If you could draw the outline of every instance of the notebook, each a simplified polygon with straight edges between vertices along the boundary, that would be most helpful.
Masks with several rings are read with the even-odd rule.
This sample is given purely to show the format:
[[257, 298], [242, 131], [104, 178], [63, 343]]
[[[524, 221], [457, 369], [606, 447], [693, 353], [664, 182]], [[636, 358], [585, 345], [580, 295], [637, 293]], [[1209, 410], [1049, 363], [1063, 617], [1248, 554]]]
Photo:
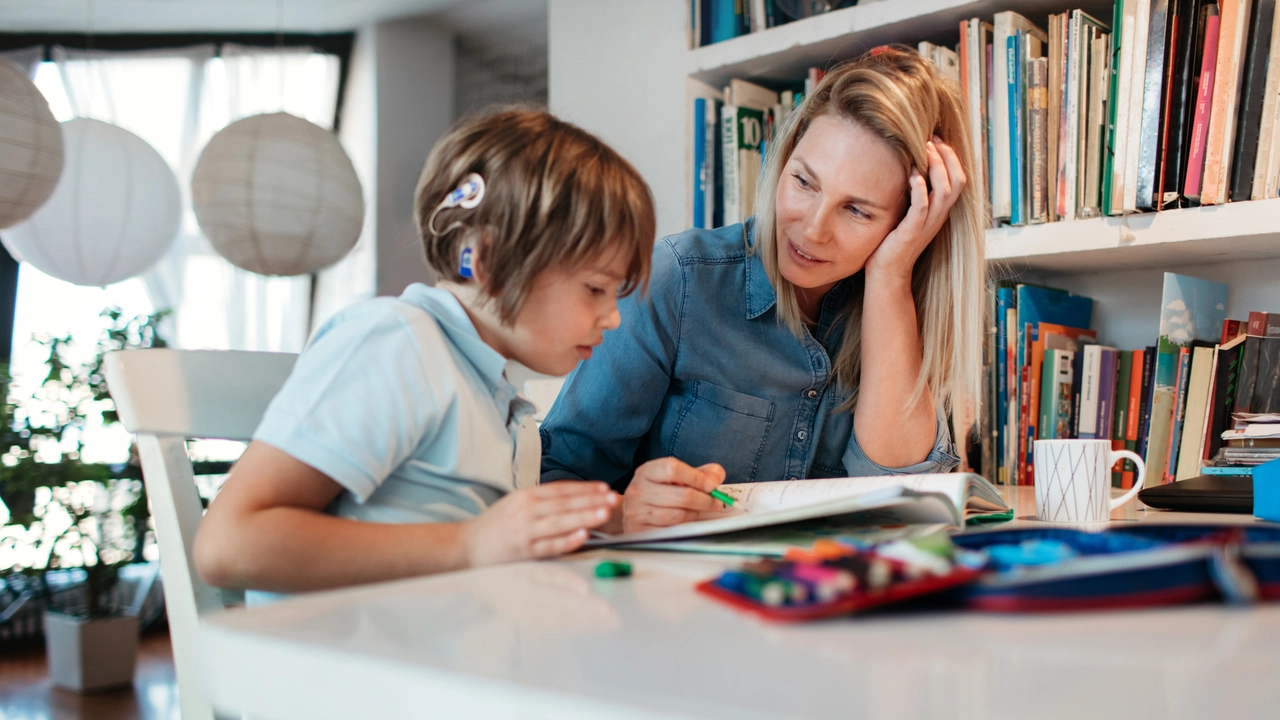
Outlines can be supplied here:
[[962, 527], [967, 516], [1009, 510], [998, 490], [983, 477], [969, 473], [888, 476], [723, 484], [719, 489], [737, 500], [731, 508], [706, 513], [698, 520], [668, 527], [614, 535], [597, 533], [585, 543], [587, 548], [694, 539], [823, 518], [839, 518], [826, 525], [838, 524], [849, 528], [923, 524]]

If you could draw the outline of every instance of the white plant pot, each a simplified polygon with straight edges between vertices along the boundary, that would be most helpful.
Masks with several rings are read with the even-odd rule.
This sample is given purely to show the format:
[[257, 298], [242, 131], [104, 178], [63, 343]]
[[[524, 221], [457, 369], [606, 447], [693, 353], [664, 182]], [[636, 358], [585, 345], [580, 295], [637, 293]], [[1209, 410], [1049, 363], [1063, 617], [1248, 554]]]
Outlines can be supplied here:
[[85, 693], [130, 685], [134, 676], [139, 635], [138, 617], [132, 616], [116, 616], [92, 619], [52, 612], [44, 612], [44, 628], [50, 677], [53, 685], [81, 693]]

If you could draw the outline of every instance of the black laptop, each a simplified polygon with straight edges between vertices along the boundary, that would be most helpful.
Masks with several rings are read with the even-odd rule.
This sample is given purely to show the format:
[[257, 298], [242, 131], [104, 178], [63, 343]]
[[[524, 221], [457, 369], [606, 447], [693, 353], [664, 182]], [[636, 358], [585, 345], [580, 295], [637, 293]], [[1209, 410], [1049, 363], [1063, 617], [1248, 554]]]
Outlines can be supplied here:
[[1201, 475], [1181, 481], [1147, 488], [1139, 492], [1138, 498], [1149, 507], [1185, 512], [1242, 513], [1253, 514], [1253, 476], [1223, 476]]

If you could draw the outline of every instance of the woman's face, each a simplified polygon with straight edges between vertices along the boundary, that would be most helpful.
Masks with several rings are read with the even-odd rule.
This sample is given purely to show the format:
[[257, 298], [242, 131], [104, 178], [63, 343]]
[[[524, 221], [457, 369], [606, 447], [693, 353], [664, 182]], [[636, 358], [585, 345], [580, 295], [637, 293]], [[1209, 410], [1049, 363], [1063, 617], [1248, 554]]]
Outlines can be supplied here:
[[780, 274], [796, 287], [824, 292], [839, 281], [862, 270], [867, 259], [898, 224], [907, 209], [908, 171], [885, 142], [853, 122], [825, 114], [814, 119], [784, 167], [776, 195], [777, 250]]

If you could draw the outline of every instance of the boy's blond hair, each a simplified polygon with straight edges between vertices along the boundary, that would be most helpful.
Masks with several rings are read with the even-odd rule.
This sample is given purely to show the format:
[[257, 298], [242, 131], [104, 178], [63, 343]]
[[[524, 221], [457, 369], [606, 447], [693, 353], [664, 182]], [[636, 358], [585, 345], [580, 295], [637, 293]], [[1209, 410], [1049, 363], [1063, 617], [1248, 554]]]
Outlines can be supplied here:
[[[428, 265], [445, 280], [462, 281], [458, 266], [462, 250], [470, 245], [479, 256], [484, 276], [483, 290], [495, 304], [500, 320], [512, 324], [539, 273], [553, 267], [572, 269], [619, 252], [630, 258], [622, 293], [629, 293], [647, 282], [656, 227], [653, 196], [638, 172], [609, 146], [585, 131], [540, 110], [509, 109], [462, 120], [437, 142], [427, 161], [415, 192], [415, 214]], [[484, 199], [474, 208], [453, 207], [435, 211], [447, 194], [457, 188], [470, 173], [478, 173], [485, 181]]]

